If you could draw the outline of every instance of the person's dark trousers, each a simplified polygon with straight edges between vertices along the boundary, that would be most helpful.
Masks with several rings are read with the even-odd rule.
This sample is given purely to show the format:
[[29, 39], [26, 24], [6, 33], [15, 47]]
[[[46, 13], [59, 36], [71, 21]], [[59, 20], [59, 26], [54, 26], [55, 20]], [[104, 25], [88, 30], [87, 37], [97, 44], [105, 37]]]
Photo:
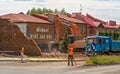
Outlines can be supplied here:
[[70, 66], [70, 62], [73, 67], [73, 55], [68, 55], [68, 66]]

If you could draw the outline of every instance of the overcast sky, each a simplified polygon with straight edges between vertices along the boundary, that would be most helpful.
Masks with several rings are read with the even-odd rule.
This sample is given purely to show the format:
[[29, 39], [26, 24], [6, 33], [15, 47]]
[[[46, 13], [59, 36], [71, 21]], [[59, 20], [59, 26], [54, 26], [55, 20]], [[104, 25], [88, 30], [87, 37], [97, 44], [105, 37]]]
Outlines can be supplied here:
[[81, 3], [82, 13], [86, 14], [84, 13], [88, 13], [97, 18], [99, 18], [106, 21], [111, 20], [116, 20], [118, 24], [119, 22], [120, 24], [120, 0], [0, 0], [0, 15], [11, 13], [17, 13], [22, 12], [26, 13], [27, 11], [28, 10], [33, 8], [34, 7], [38, 8], [38, 7], [42, 8], [44, 7], [52, 9], [56, 9], [61, 10], [63, 8], [65, 8], [66, 11], [71, 13], [74, 12], [80, 12], [80, 5]]

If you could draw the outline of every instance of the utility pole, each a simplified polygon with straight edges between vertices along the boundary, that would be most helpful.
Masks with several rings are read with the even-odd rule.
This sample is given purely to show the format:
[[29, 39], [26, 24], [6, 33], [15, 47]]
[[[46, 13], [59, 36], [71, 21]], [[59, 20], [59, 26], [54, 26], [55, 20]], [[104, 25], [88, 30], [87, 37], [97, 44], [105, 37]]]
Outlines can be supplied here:
[[82, 4], [80, 4], [80, 10], [81, 14], [83, 9], [82, 8]]

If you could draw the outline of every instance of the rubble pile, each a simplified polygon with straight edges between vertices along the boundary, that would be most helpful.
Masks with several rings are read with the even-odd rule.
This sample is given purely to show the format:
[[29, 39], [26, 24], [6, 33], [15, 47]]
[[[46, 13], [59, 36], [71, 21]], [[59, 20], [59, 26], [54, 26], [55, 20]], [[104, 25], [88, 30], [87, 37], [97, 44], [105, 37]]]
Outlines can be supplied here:
[[[40, 57], [45, 58], [54, 58], [67, 59], [68, 55], [67, 53], [42, 53], [42, 56]], [[74, 59], [79, 59], [86, 60], [88, 58], [83, 54], [74, 54]]]

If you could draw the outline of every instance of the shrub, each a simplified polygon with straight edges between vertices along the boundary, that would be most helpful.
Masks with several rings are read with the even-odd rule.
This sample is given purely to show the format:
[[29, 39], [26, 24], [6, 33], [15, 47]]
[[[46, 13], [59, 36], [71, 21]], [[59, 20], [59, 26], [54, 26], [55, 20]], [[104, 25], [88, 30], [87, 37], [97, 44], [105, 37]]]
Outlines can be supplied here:
[[111, 64], [115, 64], [120, 63], [120, 56], [96, 56], [92, 57], [89, 57], [87, 61], [86, 60], [86, 65], [100, 65]]
[[120, 36], [119, 38], [120, 34], [120, 33], [114, 32], [100, 32], [99, 35], [102, 36], [106, 36], [110, 37], [114, 40], [120, 40]]
[[120, 36], [119, 34], [118, 40], [120, 40]]

